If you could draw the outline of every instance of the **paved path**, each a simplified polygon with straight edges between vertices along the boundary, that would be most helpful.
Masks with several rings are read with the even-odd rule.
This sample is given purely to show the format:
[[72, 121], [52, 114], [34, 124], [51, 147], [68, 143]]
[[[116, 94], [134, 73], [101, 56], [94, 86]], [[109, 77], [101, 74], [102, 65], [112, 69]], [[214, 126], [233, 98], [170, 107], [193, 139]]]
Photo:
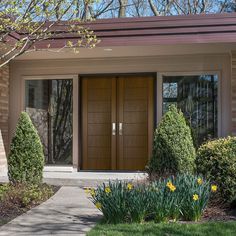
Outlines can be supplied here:
[[44, 203], [37, 207], [29, 211], [25, 214], [18, 217], [0, 228], [0, 236], [27, 236], [42, 235], [40, 236], [57, 235], [63, 236], [72, 235], [85, 235], [87, 231], [91, 229], [101, 217], [101, 213], [98, 211], [87, 197], [83, 189], [77, 187], [73, 187], [63, 186], [54, 196]]

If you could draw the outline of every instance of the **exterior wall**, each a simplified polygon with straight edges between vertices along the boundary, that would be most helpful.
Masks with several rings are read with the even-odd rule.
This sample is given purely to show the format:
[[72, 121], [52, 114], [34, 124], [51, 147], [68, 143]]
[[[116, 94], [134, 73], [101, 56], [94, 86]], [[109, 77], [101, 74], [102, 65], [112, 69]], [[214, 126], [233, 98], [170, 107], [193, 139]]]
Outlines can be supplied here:
[[236, 135], [236, 51], [233, 51], [231, 57], [231, 64], [232, 82], [231, 80], [232, 85], [231, 89], [232, 95], [232, 134], [235, 135]]
[[[157, 103], [160, 98], [161, 90], [160, 82], [162, 74], [171, 73], [186, 74], [190, 73], [201, 74], [206, 73], [219, 74], [219, 136], [225, 136], [231, 134], [231, 123], [232, 119], [231, 114], [231, 59], [230, 54], [225, 54], [200, 54], [167, 56], [135, 57], [110, 58], [78, 59], [44, 60], [39, 60], [15, 61], [11, 63], [10, 94], [10, 134], [12, 135], [20, 113], [24, 108], [24, 76], [36, 76], [40, 79], [41, 75], [45, 80], [45, 76], [53, 76], [55, 79], [58, 75], [66, 77], [68, 75], [98, 74], [111, 73], [118, 73], [116, 74], [127, 73], [152, 72], [157, 73], [157, 93], [156, 97]], [[78, 93], [74, 92], [74, 99], [76, 102], [75, 107], [78, 106]], [[74, 124], [74, 132], [78, 134], [78, 124]], [[157, 106], [157, 121], [160, 116], [160, 112]], [[77, 150], [76, 158], [79, 156], [80, 150]], [[78, 161], [76, 161], [75, 168], [78, 164]]]
[[1, 176], [1, 172], [5, 172], [7, 165], [6, 153], [8, 152], [9, 142], [8, 137], [9, 125], [8, 127], [9, 111], [9, 107], [8, 109], [9, 103], [9, 66], [4, 66], [6, 67], [0, 68], [0, 174]]

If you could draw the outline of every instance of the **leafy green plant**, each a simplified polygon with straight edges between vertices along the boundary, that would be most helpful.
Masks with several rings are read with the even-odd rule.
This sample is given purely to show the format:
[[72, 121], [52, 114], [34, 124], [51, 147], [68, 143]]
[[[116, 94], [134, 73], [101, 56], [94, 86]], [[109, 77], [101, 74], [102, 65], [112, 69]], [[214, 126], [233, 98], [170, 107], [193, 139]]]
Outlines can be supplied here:
[[198, 221], [201, 217], [205, 208], [209, 200], [211, 189], [209, 181], [204, 180], [201, 176], [195, 176], [191, 174], [181, 174], [174, 177], [162, 178], [148, 184], [135, 184], [119, 181], [111, 182], [107, 185], [103, 184], [96, 189], [89, 190], [92, 200], [95, 205], [104, 214], [104, 220], [108, 223], [137, 222], [141, 222], [149, 220], [154, 220], [157, 222], [163, 222], [171, 220], [178, 220], [180, 219]]
[[44, 163], [44, 159], [43, 148], [37, 131], [33, 125], [29, 116], [26, 112], [22, 112], [19, 119], [14, 136], [11, 143], [10, 152], [8, 159], [8, 173], [10, 181], [14, 183], [19, 183], [17, 182], [26, 183], [39, 184], [42, 180], [43, 171]]
[[219, 188], [219, 192], [221, 200], [228, 202], [232, 202], [235, 198], [236, 194], [236, 137], [228, 137], [226, 138], [222, 138], [215, 140], [210, 141], [200, 146], [197, 153], [196, 164], [198, 173], [201, 173], [207, 178], [216, 183]]
[[152, 157], [147, 168], [151, 178], [156, 176], [158, 177], [162, 176], [175, 175], [178, 173], [187, 173], [185, 172], [193, 173], [195, 166], [195, 160], [196, 154], [194, 146], [190, 128], [187, 124], [182, 112], [177, 109], [175, 105], [171, 105], [168, 112], [166, 112], [158, 126], [156, 130], [154, 135], [153, 152]]
[[9, 188], [9, 184], [4, 184], [0, 185], [0, 201], [3, 199], [4, 195], [8, 192]]
[[32, 205], [35, 205], [42, 202], [47, 199], [53, 195], [53, 191], [51, 187], [50, 186], [45, 184], [39, 185], [28, 185], [19, 183], [17, 184], [8, 184], [7, 188], [7, 192], [6, 190], [5, 193], [2, 198], [2, 201], [4, 201], [13, 206], [17, 206], [21, 207], [26, 208]]

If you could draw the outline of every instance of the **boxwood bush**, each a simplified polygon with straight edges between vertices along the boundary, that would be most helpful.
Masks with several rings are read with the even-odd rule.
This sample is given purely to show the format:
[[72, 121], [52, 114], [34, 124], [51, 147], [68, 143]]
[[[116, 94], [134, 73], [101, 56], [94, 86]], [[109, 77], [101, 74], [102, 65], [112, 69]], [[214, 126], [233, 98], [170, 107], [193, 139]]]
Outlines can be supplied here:
[[151, 220], [158, 222], [164, 222], [170, 220], [180, 220], [178, 219], [198, 221], [201, 217], [203, 212], [207, 205], [211, 191], [211, 187], [209, 181], [204, 180], [201, 176], [196, 176], [189, 174], [182, 174], [175, 177], [164, 178], [150, 183], [133, 183], [122, 181], [111, 182], [107, 185], [103, 184], [96, 189], [91, 189], [87, 190], [90, 194], [92, 200], [96, 207], [103, 213], [105, 222], [110, 223], [135, 222], [141, 222]]
[[190, 127], [187, 125], [186, 120], [182, 112], [175, 107], [177, 106], [171, 105], [168, 112], [166, 112], [158, 126], [154, 134], [153, 153], [147, 169], [151, 178], [154, 176], [163, 176], [175, 174], [180, 173], [187, 173], [185, 172], [193, 173], [195, 166], [195, 161], [196, 153], [192, 138], [191, 133]]
[[198, 172], [203, 174], [206, 177], [213, 181], [217, 184], [219, 188], [219, 192], [222, 199], [228, 202], [232, 202], [236, 197], [236, 137], [228, 137], [226, 138], [222, 138], [215, 140], [209, 141], [201, 145], [197, 152], [196, 164]]
[[9, 156], [8, 159], [8, 172], [9, 180], [14, 183], [28, 183], [37, 184], [41, 183], [42, 179], [44, 163], [44, 159], [43, 148], [41, 143], [40, 138], [29, 116], [26, 112], [22, 112], [19, 119], [14, 136], [11, 143]]

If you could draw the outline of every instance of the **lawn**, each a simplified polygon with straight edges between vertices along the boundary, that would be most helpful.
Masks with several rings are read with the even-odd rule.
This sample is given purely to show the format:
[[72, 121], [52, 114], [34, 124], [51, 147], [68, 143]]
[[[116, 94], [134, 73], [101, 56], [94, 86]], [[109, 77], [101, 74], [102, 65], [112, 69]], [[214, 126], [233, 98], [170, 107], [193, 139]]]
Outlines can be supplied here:
[[233, 222], [220, 222], [188, 224], [170, 223], [163, 223], [157, 224], [153, 223], [137, 224], [119, 224], [115, 225], [107, 224], [99, 224], [86, 235], [89, 236], [127, 236], [139, 236], [143, 235], [148, 236], [156, 235], [165, 236], [236, 236], [236, 221]]

